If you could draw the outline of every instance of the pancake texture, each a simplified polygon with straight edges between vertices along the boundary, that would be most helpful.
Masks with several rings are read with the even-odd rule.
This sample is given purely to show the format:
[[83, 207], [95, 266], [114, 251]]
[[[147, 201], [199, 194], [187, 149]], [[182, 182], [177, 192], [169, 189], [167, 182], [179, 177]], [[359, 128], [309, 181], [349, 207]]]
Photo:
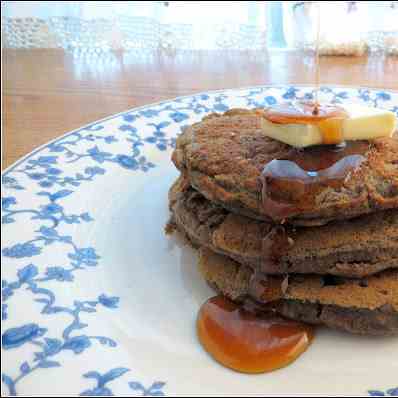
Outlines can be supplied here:
[[[301, 151], [266, 136], [261, 127], [261, 110], [234, 109], [222, 114], [210, 114], [200, 122], [186, 128], [177, 140], [172, 160], [181, 174], [169, 191], [170, 220], [166, 228], [167, 234], [177, 230], [187, 237], [190, 243], [199, 249], [199, 270], [206, 281], [217, 292], [257, 312], [274, 312], [291, 319], [321, 325], [356, 334], [382, 336], [398, 336], [398, 135], [369, 141], [351, 142], [342, 147], [329, 150], [319, 147]], [[263, 180], [265, 185], [263, 198]]]
[[[172, 159], [177, 168], [185, 175], [191, 185], [211, 201], [219, 204], [232, 212], [261, 220], [270, 220], [270, 214], [262, 204], [260, 175], [265, 165], [274, 159], [283, 158], [291, 151], [291, 147], [285, 144], [267, 137], [260, 128], [261, 117], [254, 110], [234, 109], [221, 114], [211, 114], [186, 129], [178, 138]], [[315, 202], [286, 219], [290, 224], [311, 226], [324, 224], [334, 220], [347, 219], [385, 209], [398, 208], [398, 138], [381, 138], [368, 143], [369, 147], [365, 155], [366, 159], [357, 170], [350, 173], [344, 181], [343, 186], [337, 189], [326, 186], [317, 194]]]
[[269, 274], [302, 273], [330, 274], [356, 278], [368, 276], [389, 268], [398, 268], [398, 210], [384, 211], [349, 220], [333, 222], [323, 226], [310, 228], [306, 227], [287, 228], [290, 244], [275, 264], [263, 261], [262, 240], [274, 226], [268, 222], [255, 220], [229, 212], [222, 207], [209, 201], [202, 195], [190, 187], [188, 179], [180, 177], [170, 190], [169, 199], [173, 220], [177, 228], [186, 235], [196, 246], [203, 246], [229, 257], [256, 270]]
[[262, 294], [250, 287], [253, 274], [252, 268], [239, 264], [230, 258], [215, 253], [207, 249], [200, 249], [199, 269], [202, 275], [209, 284], [218, 292], [239, 303], [249, 296], [261, 304], [265, 311], [274, 311], [289, 318], [315, 324], [322, 324], [329, 327], [358, 334], [375, 335], [398, 335], [398, 270], [389, 270], [362, 280], [341, 278], [336, 281], [323, 276], [311, 275], [299, 276], [295, 275], [289, 276], [287, 284], [284, 277], [264, 276]]

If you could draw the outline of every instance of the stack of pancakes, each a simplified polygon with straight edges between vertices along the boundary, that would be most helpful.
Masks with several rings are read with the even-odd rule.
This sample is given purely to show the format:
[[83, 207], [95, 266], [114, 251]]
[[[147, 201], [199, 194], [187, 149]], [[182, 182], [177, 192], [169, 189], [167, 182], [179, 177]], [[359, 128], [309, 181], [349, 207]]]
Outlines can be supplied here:
[[[222, 114], [212, 114], [188, 128], [179, 136], [172, 159], [181, 174], [169, 191], [169, 204], [172, 215], [170, 224], [186, 235], [193, 244], [200, 248], [199, 268], [204, 278], [218, 292], [239, 303], [249, 296], [265, 308], [290, 318], [361, 334], [386, 335], [398, 334], [398, 140], [394, 138], [380, 139], [370, 142], [365, 161], [344, 179], [344, 185], [336, 189], [326, 185], [315, 201], [299, 212], [284, 220], [282, 226], [271, 219], [261, 199], [261, 174], [264, 167], [271, 160], [281, 158], [292, 147], [265, 136], [260, 127], [260, 117], [254, 111], [235, 109]], [[273, 261], [264, 261], [264, 241], [279, 228], [283, 228], [288, 237]]]

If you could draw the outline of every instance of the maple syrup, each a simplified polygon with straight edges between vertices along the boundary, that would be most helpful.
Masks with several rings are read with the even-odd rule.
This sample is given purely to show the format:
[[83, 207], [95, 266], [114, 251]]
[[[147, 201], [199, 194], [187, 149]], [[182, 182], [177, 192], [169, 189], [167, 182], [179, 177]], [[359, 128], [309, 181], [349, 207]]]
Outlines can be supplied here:
[[320, 16], [320, 4], [318, 3], [316, 4], [317, 8], [316, 10], [317, 12], [316, 37], [315, 44], [315, 85], [314, 102], [313, 115], [318, 115], [319, 111], [319, 102], [318, 98], [320, 85], [320, 55], [319, 51], [320, 37], [320, 29], [321, 25]]
[[[302, 213], [309, 209], [314, 208], [317, 195], [323, 190], [330, 188], [339, 190], [343, 185], [348, 175], [356, 170], [366, 159], [365, 155], [369, 148], [369, 143], [364, 141], [344, 142], [343, 128], [344, 120], [350, 116], [345, 109], [337, 105], [331, 104], [319, 104], [318, 95], [320, 84], [319, 40], [320, 34], [320, 5], [317, 3], [317, 18], [315, 56], [315, 89], [314, 102], [308, 102], [288, 103], [265, 109], [263, 115], [269, 122], [281, 124], [308, 124], [317, 126], [322, 136], [322, 145], [300, 149], [292, 148], [288, 155], [282, 158], [273, 160], [265, 165], [261, 177], [263, 206], [267, 214], [275, 221], [282, 221], [286, 218]], [[267, 269], [276, 264], [275, 258], [284, 254], [283, 243], [287, 244], [287, 233], [280, 230], [268, 235], [263, 241], [263, 256], [268, 265]]]
[[312, 147], [300, 150], [294, 148], [283, 158], [273, 160], [265, 165], [261, 176], [263, 205], [266, 212], [272, 219], [279, 221], [297, 214], [304, 213], [307, 209], [314, 208], [317, 195], [323, 190], [328, 188], [339, 189], [343, 186], [348, 175], [356, 170], [366, 159], [365, 155], [369, 149], [370, 144], [365, 141], [351, 141], [339, 147], [321, 146]]
[[262, 266], [269, 272], [278, 272], [280, 258], [285, 254], [294, 243], [294, 239], [289, 235], [291, 235], [286, 227], [282, 225], [275, 225], [268, 234], [265, 235], [262, 240]]
[[259, 303], [264, 304], [274, 302], [282, 298], [284, 294], [282, 286], [284, 278], [278, 275], [269, 275], [265, 274], [260, 270], [256, 270], [251, 276], [249, 283], [249, 288], [248, 293], [250, 297], [254, 299]]
[[343, 120], [349, 117], [348, 112], [342, 107], [332, 104], [319, 104], [320, 77], [320, 54], [319, 50], [320, 38], [320, 4], [317, 3], [317, 17], [315, 47], [315, 77], [314, 102], [305, 102], [287, 103], [264, 110], [264, 117], [272, 123], [283, 124], [312, 124], [317, 126], [322, 136], [322, 144], [330, 145], [331, 144], [339, 144], [344, 141], [343, 130]]
[[216, 360], [226, 367], [245, 373], [260, 373], [267, 372], [284, 367], [291, 363], [305, 351], [312, 341], [314, 332], [311, 326], [298, 322], [284, 319], [273, 313], [257, 313], [257, 311], [248, 311], [247, 307], [237, 304], [222, 296], [215, 296], [204, 303], [200, 310], [197, 321], [197, 331], [200, 342], [206, 351]]
[[[369, 148], [369, 143], [362, 141], [343, 143], [343, 121], [350, 116], [342, 107], [330, 104], [320, 104], [318, 100], [320, 73], [319, 51], [320, 13], [318, 4], [318, 15], [315, 62], [315, 83], [314, 102], [288, 103], [265, 109], [262, 115], [270, 122], [280, 124], [311, 124], [317, 126], [322, 136], [322, 145], [299, 150], [294, 148], [283, 158], [273, 160], [265, 165], [261, 176], [263, 205], [268, 215], [278, 223], [289, 217], [302, 213], [314, 207], [317, 195], [325, 188], [341, 189], [348, 175], [357, 169], [366, 159], [365, 155]], [[314, 330], [312, 326], [300, 322], [284, 319], [271, 311], [275, 302], [282, 298], [287, 287], [287, 277], [265, 275], [259, 270], [252, 275], [249, 285], [249, 297], [241, 304], [234, 303], [222, 295], [213, 297], [204, 303], [199, 312], [197, 322], [197, 335], [204, 349], [216, 360], [226, 367], [245, 373], [259, 373], [268, 372], [288, 365], [300, 356], [309, 346], [314, 336]], [[277, 270], [280, 259], [294, 243], [294, 233], [291, 227], [276, 224], [262, 240], [262, 260], [268, 272], [273, 269]], [[265, 308], [271, 309], [265, 313]]]

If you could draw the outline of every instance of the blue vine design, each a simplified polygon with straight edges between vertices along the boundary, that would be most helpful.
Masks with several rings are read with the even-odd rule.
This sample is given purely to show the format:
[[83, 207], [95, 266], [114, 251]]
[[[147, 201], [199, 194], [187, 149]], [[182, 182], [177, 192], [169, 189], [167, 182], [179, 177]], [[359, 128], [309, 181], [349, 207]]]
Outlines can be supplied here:
[[117, 343], [110, 338], [102, 336], [80, 335], [70, 335], [75, 331], [86, 328], [88, 324], [82, 322], [79, 315], [83, 312], [88, 313], [96, 312], [98, 304], [113, 310], [117, 307], [120, 298], [107, 296], [103, 293], [96, 300], [86, 301], [79, 301], [75, 300], [71, 308], [55, 305], [56, 299], [54, 293], [48, 289], [39, 287], [38, 282], [54, 279], [58, 280], [63, 279], [62, 273], [56, 271], [44, 278], [35, 278], [38, 272], [36, 266], [30, 265], [17, 272], [19, 280], [14, 285], [27, 285], [27, 289], [35, 295], [42, 295], [34, 300], [43, 304], [42, 314], [64, 313], [69, 315], [72, 319], [70, 324], [64, 330], [61, 338], [47, 337], [48, 330], [35, 323], [30, 323], [5, 330], [2, 336], [2, 346], [4, 350], [12, 349], [29, 343], [40, 348], [34, 354], [34, 358], [31, 362], [25, 361], [19, 367], [20, 372], [18, 376], [13, 378], [6, 374], [2, 373], [2, 381], [7, 387], [11, 396], [17, 395], [16, 387], [19, 382], [39, 368], [47, 368], [60, 367], [61, 363], [53, 359], [62, 351], [69, 350], [76, 354], [80, 354], [87, 349], [92, 346], [93, 341], [97, 341], [101, 344], [116, 347]]
[[96, 385], [94, 388], [83, 391], [78, 395], [83, 396], [112, 396], [114, 395], [112, 391], [107, 384], [112, 381], [120, 377], [127, 372], [129, 372], [130, 369], [119, 367], [121, 368], [115, 368], [101, 375], [98, 371], [91, 371], [84, 374], [83, 377], [89, 379], [93, 379], [96, 381]]
[[158, 381], [153, 383], [147, 388], [146, 388], [139, 382], [129, 382], [128, 384], [131, 389], [140, 394], [139, 396], [165, 396], [164, 392], [162, 390], [166, 384], [167, 383]]
[[398, 385], [397, 387], [388, 389], [386, 391], [376, 390], [369, 390], [368, 393], [369, 396], [398, 396]]
[[[109, 387], [108, 383], [122, 376], [126, 373], [131, 369], [119, 367], [121, 368], [115, 368], [103, 374], [96, 371], [90, 371], [83, 375], [84, 378], [90, 379], [94, 379], [96, 383], [95, 387], [84, 391], [79, 394], [81, 396], [114, 396], [113, 392]], [[157, 381], [152, 383], [150, 387], [146, 388], [139, 382], [129, 382], [128, 384], [131, 390], [135, 391], [135, 396], [165, 396], [163, 389], [166, 383]]]

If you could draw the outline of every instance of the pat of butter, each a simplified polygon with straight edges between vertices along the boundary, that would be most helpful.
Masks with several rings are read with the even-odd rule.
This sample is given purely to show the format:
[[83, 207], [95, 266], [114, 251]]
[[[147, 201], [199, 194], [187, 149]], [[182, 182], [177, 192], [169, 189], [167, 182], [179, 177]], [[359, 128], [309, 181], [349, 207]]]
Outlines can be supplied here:
[[[390, 111], [353, 104], [344, 108], [349, 114], [348, 118], [341, 121], [342, 136], [343, 140], [351, 141], [354, 140], [371, 140], [382, 137], [387, 137], [392, 136], [397, 125], [397, 119], [394, 113]], [[319, 127], [315, 124], [281, 124], [273, 123], [262, 117], [262, 128], [265, 134], [270, 137], [295, 147], [305, 147], [313, 145], [319, 145], [323, 143], [323, 135]]]

